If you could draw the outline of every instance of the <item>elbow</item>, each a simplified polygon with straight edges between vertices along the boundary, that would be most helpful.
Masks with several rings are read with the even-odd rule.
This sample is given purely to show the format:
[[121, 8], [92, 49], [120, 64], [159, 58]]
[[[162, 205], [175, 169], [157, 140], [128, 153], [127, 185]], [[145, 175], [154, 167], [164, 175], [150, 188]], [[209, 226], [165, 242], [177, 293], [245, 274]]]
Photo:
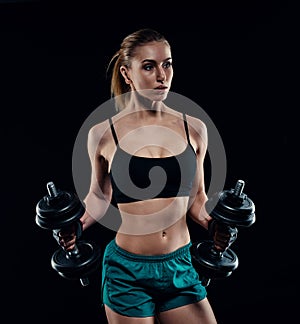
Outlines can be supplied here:
[[110, 201], [107, 196], [106, 198], [104, 195], [98, 195], [93, 192], [89, 192], [89, 193], [84, 200], [86, 210], [81, 220], [83, 224], [83, 229], [87, 228], [88, 227], [92, 224], [100, 220], [105, 214], [110, 205]]

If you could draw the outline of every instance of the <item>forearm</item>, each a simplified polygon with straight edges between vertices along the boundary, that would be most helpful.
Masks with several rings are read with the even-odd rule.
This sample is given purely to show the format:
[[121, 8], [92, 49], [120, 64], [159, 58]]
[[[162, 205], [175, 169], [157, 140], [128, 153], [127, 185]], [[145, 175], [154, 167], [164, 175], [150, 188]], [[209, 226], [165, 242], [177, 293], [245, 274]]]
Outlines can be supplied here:
[[80, 219], [82, 223], [82, 227], [84, 231], [86, 229], [97, 222], [99, 222], [101, 219], [105, 214], [109, 206], [110, 202], [106, 199], [104, 197], [100, 197], [95, 194], [96, 193], [90, 192], [89, 193], [84, 200], [85, 206], [85, 212], [83, 215]]
[[97, 221], [92, 217], [90, 215], [86, 210], [85, 212], [81, 218], [80, 219], [80, 220], [82, 224], [82, 229], [83, 231], [92, 225]]
[[188, 215], [194, 221], [202, 226], [206, 229], [208, 229], [209, 223], [210, 222], [212, 218], [208, 213], [205, 207], [205, 204], [208, 199], [205, 193], [201, 192], [203, 193], [198, 193], [188, 211]]

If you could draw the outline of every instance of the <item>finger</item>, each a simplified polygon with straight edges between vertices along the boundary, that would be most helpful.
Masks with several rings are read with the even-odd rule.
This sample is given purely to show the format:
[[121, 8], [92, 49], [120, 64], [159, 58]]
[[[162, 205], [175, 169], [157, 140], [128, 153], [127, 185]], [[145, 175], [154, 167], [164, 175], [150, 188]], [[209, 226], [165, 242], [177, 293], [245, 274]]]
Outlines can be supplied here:
[[215, 242], [214, 246], [216, 250], [223, 252], [226, 250], [227, 246], [225, 246], [221, 244], [216, 244]]
[[218, 249], [222, 249], [224, 250], [229, 247], [229, 244], [226, 242], [219, 241], [215, 241], [214, 244], [214, 246], [220, 248]]
[[218, 235], [217, 233], [214, 237], [214, 240], [217, 241], [224, 242], [228, 242], [230, 240], [230, 236], [222, 235]]
[[62, 238], [66, 240], [67, 239], [72, 239], [76, 237], [76, 234], [73, 232], [68, 232], [70, 233], [66, 232], [59, 232], [58, 234], [59, 238]]
[[59, 244], [65, 248], [66, 246], [67, 248], [70, 247], [72, 245], [74, 245], [76, 240], [74, 236], [74, 238], [66, 237], [61, 237], [59, 240]]
[[67, 228], [69, 229], [63, 229], [59, 231], [59, 236], [74, 235], [75, 235], [75, 231], [71, 228]]

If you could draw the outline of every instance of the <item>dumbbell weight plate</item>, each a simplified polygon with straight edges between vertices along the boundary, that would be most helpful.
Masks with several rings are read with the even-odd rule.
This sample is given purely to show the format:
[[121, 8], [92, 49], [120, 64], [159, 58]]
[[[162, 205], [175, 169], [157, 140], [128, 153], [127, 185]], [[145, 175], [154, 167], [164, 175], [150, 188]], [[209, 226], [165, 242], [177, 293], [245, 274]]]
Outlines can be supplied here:
[[206, 203], [206, 208], [210, 211], [215, 204], [214, 209], [210, 213], [212, 217], [216, 220], [226, 224], [231, 225], [235, 227], [248, 227], [252, 225], [255, 221], [255, 206], [252, 200], [243, 193], [241, 193], [239, 197], [235, 197], [233, 189], [231, 190], [226, 190], [222, 192], [216, 194], [211, 197]]
[[79, 254], [75, 256], [69, 254], [61, 248], [54, 252], [51, 259], [51, 264], [52, 268], [58, 272], [61, 276], [67, 279], [75, 280], [80, 279], [86, 277], [93, 272], [100, 265], [101, 261], [101, 251], [99, 247], [90, 242], [78, 241], [76, 244]]
[[191, 250], [193, 264], [199, 274], [212, 279], [223, 278], [230, 276], [232, 272], [238, 267], [238, 258], [234, 251], [228, 249], [220, 255], [213, 252], [213, 242], [208, 240], [197, 243], [193, 243]]
[[61, 229], [62, 227], [70, 225], [82, 216], [85, 210], [83, 206], [78, 198], [74, 193], [64, 192], [59, 192], [58, 196], [53, 198], [48, 196], [44, 196], [38, 203], [36, 207], [36, 223], [42, 228], [52, 230], [57, 229]]

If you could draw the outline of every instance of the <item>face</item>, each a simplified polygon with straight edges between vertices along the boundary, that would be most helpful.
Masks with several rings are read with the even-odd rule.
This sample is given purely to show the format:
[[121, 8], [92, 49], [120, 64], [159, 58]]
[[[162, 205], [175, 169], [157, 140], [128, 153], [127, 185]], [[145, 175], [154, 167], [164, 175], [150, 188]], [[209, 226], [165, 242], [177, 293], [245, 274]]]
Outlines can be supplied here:
[[155, 101], [160, 101], [165, 99], [170, 89], [173, 76], [172, 60], [170, 47], [165, 42], [152, 42], [145, 45], [137, 47], [135, 50], [135, 55], [132, 59], [130, 68], [124, 67], [120, 69], [124, 77], [126, 82], [130, 84], [132, 90], [137, 91], [145, 97]]

